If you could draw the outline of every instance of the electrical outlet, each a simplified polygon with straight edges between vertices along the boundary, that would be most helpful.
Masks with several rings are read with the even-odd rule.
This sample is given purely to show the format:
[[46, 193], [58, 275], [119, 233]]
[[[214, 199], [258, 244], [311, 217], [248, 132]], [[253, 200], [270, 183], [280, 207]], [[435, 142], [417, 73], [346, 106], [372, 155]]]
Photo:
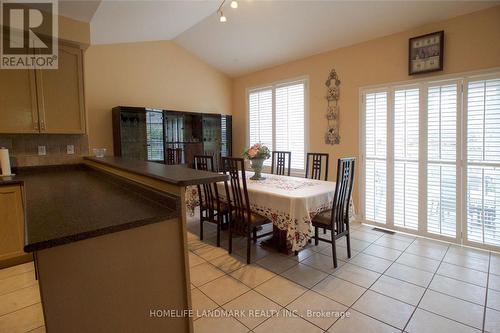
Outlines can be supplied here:
[[46, 155], [46, 146], [38, 146], [38, 155], [42, 156], [45, 155]]
[[74, 145], [67, 145], [67, 154], [71, 155], [75, 153], [74, 150]]

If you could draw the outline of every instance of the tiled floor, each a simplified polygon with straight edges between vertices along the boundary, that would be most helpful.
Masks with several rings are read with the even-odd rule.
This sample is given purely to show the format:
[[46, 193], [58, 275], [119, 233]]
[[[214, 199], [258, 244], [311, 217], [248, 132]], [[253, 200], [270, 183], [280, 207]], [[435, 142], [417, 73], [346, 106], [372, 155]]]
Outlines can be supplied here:
[[[201, 316], [194, 321], [195, 333], [214, 332], [328, 332], [332, 333], [357, 332], [440, 332], [500, 332], [500, 255], [400, 234], [386, 234], [362, 225], [352, 225], [352, 258], [348, 260], [344, 240], [338, 242], [339, 268], [333, 269], [330, 244], [310, 245], [297, 256], [286, 256], [256, 245], [252, 249], [253, 264], [246, 266], [244, 239], [235, 239], [233, 255], [226, 253], [227, 237], [224, 233], [221, 248], [215, 247], [215, 227], [206, 223], [204, 241], [200, 241], [198, 235], [199, 226], [195, 218], [188, 222], [188, 237], [193, 308]], [[44, 332], [40, 301], [32, 263], [0, 270], [0, 332]], [[345, 314], [340, 319], [336, 314]]]

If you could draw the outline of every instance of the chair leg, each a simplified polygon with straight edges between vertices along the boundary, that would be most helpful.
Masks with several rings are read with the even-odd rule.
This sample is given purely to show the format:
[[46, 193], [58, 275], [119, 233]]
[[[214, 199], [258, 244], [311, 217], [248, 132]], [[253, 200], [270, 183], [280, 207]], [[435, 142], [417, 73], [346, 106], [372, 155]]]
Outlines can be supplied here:
[[253, 229], [253, 242], [256, 243], [257, 243], [257, 229], [255, 226]]
[[332, 248], [332, 252], [333, 262], [334, 268], [337, 268], [338, 264], [337, 262], [336, 249], [336, 245], [335, 236], [333, 230], [332, 230], [331, 234]]
[[228, 227], [229, 240], [228, 249], [228, 253], [231, 254], [232, 252], [232, 220], [230, 216], [229, 215], [227, 219]]
[[200, 240], [203, 240], [203, 220], [204, 222], [203, 216], [203, 212], [200, 207]]
[[315, 246], [318, 246], [319, 242], [318, 229], [318, 227], [315, 227], [315, 233], [314, 237], [315, 241]]
[[249, 226], [247, 229], [247, 264], [250, 264], [251, 246], [251, 231]]
[[348, 258], [351, 258], [351, 254], [350, 237], [350, 232], [347, 232], [346, 237], [347, 252]]
[[323, 228], [323, 234], [326, 234], [326, 228]]
[[221, 229], [222, 219], [221, 214], [218, 213], [217, 216], [217, 247], [220, 247], [220, 239]]

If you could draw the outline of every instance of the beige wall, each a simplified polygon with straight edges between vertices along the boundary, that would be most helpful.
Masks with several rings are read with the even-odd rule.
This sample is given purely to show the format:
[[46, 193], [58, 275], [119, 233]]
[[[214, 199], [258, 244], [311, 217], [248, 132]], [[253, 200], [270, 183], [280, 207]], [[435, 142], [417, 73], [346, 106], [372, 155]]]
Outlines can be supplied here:
[[[341, 156], [357, 156], [359, 152], [359, 88], [367, 85], [416, 79], [420, 79], [426, 76], [408, 76], [408, 38], [440, 30], [445, 30], [444, 71], [426, 75], [430, 77], [439, 75], [490, 68], [500, 66], [500, 5], [491, 9], [478, 12], [423, 27], [317, 55], [237, 78], [233, 82], [233, 150], [235, 155], [242, 151], [246, 144], [247, 132], [246, 88], [305, 75], [309, 75], [309, 107], [310, 113], [309, 152], [328, 152], [334, 161]], [[340, 89], [340, 126], [341, 144], [333, 146], [324, 144], [324, 136], [326, 129], [326, 118], [325, 81], [331, 68], [335, 68], [342, 82]], [[330, 176], [335, 180], [336, 163], [330, 162]], [[354, 198], [357, 200], [357, 191]]]
[[112, 107], [120, 105], [133, 106], [142, 106], [186, 111], [231, 114], [231, 80], [226, 76], [171, 41], [147, 42], [105, 45], [92, 45], [84, 53], [84, 69], [86, 104], [88, 123], [89, 148], [104, 147], [112, 154], [112, 123], [111, 111]]

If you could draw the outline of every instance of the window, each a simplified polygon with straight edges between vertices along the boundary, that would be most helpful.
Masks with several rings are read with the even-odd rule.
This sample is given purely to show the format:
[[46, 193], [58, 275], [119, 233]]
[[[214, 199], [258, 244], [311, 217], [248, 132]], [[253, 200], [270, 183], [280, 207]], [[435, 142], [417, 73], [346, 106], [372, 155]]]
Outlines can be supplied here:
[[492, 245], [500, 246], [500, 79], [473, 81], [468, 83], [467, 106], [467, 189], [466, 194], [467, 208], [467, 234], [469, 240]]
[[[271, 151], [275, 150], [280, 151], [291, 151], [291, 167], [293, 171], [298, 171], [302, 172], [305, 168], [305, 136], [306, 80], [301, 80], [287, 83], [279, 84], [268, 87], [252, 90], [248, 93], [249, 123], [249, 145], [259, 142], [269, 147]], [[263, 164], [267, 166], [271, 166], [271, 159], [267, 159]]]
[[381, 88], [362, 91], [362, 143], [360, 185], [362, 202], [361, 215], [364, 221], [383, 225], [390, 228], [447, 240], [485, 247], [500, 247], [500, 73], [483, 75], [465, 76], [428, 81], [422, 80], [404, 85], [391, 85]]
[[413, 229], [417, 229], [418, 225], [418, 186], [419, 172], [418, 167], [419, 145], [419, 89], [408, 89], [404, 90], [396, 90], [394, 94], [394, 192], [394, 225]]
[[365, 142], [366, 159], [365, 168], [365, 179], [366, 183], [365, 194], [365, 210], [366, 218], [381, 223], [385, 223], [386, 217], [386, 157], [387, 131], [386, 127], [387, 119], [387, 92], [377, 92], [366, 95], [365, 103], [366, 107], [365, 118], [365, 131], [366, 135]]

